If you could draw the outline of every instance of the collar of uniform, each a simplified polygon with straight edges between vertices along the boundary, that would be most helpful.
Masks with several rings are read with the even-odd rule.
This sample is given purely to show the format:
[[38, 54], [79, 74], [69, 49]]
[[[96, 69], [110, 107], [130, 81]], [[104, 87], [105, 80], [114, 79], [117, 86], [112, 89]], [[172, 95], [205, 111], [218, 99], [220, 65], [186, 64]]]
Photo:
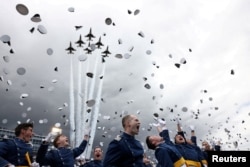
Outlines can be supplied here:
[[158, 145], [159, 146], [164, 145], [165, 141], [161, 141]]
[[25, 143], [28, 143], [24, 141], [24, 140], [17, 137], [16, 136], [15, 140]]
[[122, 136], [128, 139], [134, 139], [135, 137], [124, 132]]
[[68, 149], [70, 148], [66, 147], [58, 147], [57, 149], [59, 150]]
[[93, 160], [93, 162], [98, 163], [102, 163], [102, 161], [100, 160]]

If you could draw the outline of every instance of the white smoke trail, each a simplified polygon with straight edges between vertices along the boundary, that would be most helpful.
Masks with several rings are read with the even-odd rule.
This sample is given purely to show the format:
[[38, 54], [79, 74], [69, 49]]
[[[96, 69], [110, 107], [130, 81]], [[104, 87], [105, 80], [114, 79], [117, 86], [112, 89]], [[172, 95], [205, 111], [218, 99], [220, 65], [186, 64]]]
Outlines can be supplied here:
[[70, 112], [69, 116], [70, 124], [70, 140], [71, 144], [69, 144], [73, 147], [75, 147], [75, 109], [74, 104], [75, 106], [74, 102], [75, 104], [74, 97], [74, 89], [73, 72], [73, 56], [71, 56], [70, 63], [70, 86], [69, 90], [70, 98]]
[[[99, 83], [97, 92], [96, 101], [93, 112], [93, 115], [91, 123], [91, 127], [90, 136], [88, 149], [86, 153], [86, 157], [90, 157], [91, 151], [93, 146], [93, 142], [95, 137], [96, 131], [97, 122], [99, 113], [101, 97], [103, 84], [103, 78], [101, 78]], [[102, 66], [102, 73], [101, 71], [102, 76], [104, 76], [105, 70], [105, 63], [103, 63]]]
[[94, 73], [90, 87], [89, 96], [89, 100], [93, 99], [94, 92], [96, 79], [97, 68], [99, 60], [99, 56], [97, 56], [96, 55], [94, 68], [93, 75]]
[[[83, 101], [81, 96], [82, 94], [82, 63], [79, 59], [78, 68], [78, 85], [77, 102], [77, 112], [75, 113], [76, 127], [76, 146], [79, 146], [82, 140], [81, 122], [82, 120], [81, 121], [82, 107], [82, 101]], [[78, 55], [81, 55], [81, 50], [80, 48], [80, 54]]]
[[[85, 75], [84, 95], [83, 104], [82, 102], [83, 107], [82, 105], [83, 108], [81, 112], [81, 135], [83, 138], [83, 133], [87, 126], [86, 125], [87, 106], [86, 102], [88, 98], [88, 76]], [[89, 71], [89, 60], [90, 62], [89, 58], [85, 61], [87, 61], [86, 64], [86, 72]]]
[[[97, 57], [96, 55], [95, 62], [93, 73], [93, 78], [91, 78], [91, 81], [88, 95], [88, 99], [85, 100], [92, 100], [94, 97], [94, 93], [96, 78], [97, 70], [99, 59], [98, 55]], [[87, 126], [88, 125], [92, 124], [91, 123], [91, 119], [93, 107], [87, 107], [87, 111], [89, 109], [91, 109], [91, 111], [86, 113], [86, 118], [84, 118], [88, 120]]]
[[[95, 59], [95, 63], [93, 73], [93, 78], [91, 78], [90, 86], [88, 95], [86, 100], [92, 100], [94, 96], [94, 92], [96, 79], [97, 69], [99, 60], [99, 56], [96, 56]], [[92, 121], [91, 117], [93, 112], [93, 107], [88, 107], [85, 109], [90, 110], [92, 111], [88, 112], [85, 112], [85, 120], [89, 120], [88, 121], [86, 124], [86, 126], [91, 128], [91, 132], [92, 131], [92, 127], [90, 126]], [[91, 147], [88, 146], [90, 145], [88, 145], [85, 150], [85, 157], [87, 157], [88, 152], [91, 151]]]

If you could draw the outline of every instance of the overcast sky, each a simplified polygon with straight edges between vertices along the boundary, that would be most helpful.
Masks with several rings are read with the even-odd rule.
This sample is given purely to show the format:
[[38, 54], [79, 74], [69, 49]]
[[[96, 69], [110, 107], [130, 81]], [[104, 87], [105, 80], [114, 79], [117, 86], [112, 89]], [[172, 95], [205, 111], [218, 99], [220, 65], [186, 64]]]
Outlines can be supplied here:
[[[23, 122], [30, 120], [35, 122], [35, 132], [45, 136], [56, 123], [60, 123], [64, 133], [68, 134], [70, 124], [68, 124], [70, 107], [69, 89], [70, 71], [70, 59], [72, 58], [73, 64], [75, 104], [79, 96], [77, 84], [79, 77], [79, 55], [86, 55], [84, 51], [76, 46], [76, 42], [81, 34], [83, 41], [87, 43], [86, 35], [92, 27], [94, 37], [93, 42], [97, 42], [100, 36], [104, 45], [101, 50], [96, 49], [88, 57], [90, 68], [89, 72], [93, 72], [96, 57], [109, 46], [109, 50], [112, 54], [105, 58], [105, 69], [98, 122], [98, 129], [95, 140], [95, 145], [103, 143], [105, 149], [108, 144], [121, 130], [121, 114], [136, 114], [141, 122], [141, 130], [137, 138], [143, 142], [148, 134], [158, 134], [153, 126], [152, 130], [149, 124], [154, 122], [153, 114], [158, 113], [160, 117], [165, 119], [173, 137], [176, 131], [176, 115], [180, 118], [184, 130], [189, 132], [188, 126], [195, 125], [199, 145], [201, 140], [222, 140], [222, 149], [227, 150], [237, 149], [249, 151], [250, 91], [250, 80], [248, 76], [250, 71], [249, 45], [250, 27], [250, 2], [246, 0], [213, 0], [207, 1], [167, 0], [128, 0], [124, 1], [106, 0], [73, 0], [51, 0], [41, 1], [15, 0], [9, 1], [5, 0], [1, 3], [0, 18], [1, 23], [0, 30], [0, 58], [0, 126], [10, 129], [14, 128], [18, 121]], [[19, 3], [25, 5], [29, 10], [27, 15], [20, 14], [16, 8]], [[85, 84], [87, 64], [85, 60], [82, 64], [82, 80]], [[76, 50], [73, 55], [67, 54], [66, 48], [68, 48], [70, 41]], [[101, 70], [104, 64], [99, 61], [97, 70], [94, 76], [102, 76]], [[40, 14], [41, 22], [35, 22], [30, 19], [36, 14]], [[6, 35], [10, 37], [10, 45], [4, 41]], [[100, 79], [96, 79], [95, 91], [97, 91]], [[111, 24], [105, 23], [106, 18], [111, 18]], [[238, 147], [233, 146], [234, 141], [238, 141]], [[123, 58], [117, 58], [116, 54], [121, 54]], [[48, 55], [48, 49], [54, 52]], [[82, 26], [79, 30], [74, 26]], [[28, 94], [26, 98], [19, 97]], [[150, 88], [144, 86], [150, 84]], [[85, 87], [82, 85], [83, 92]], [[130, 57], [126, 57], [129, 53]]]

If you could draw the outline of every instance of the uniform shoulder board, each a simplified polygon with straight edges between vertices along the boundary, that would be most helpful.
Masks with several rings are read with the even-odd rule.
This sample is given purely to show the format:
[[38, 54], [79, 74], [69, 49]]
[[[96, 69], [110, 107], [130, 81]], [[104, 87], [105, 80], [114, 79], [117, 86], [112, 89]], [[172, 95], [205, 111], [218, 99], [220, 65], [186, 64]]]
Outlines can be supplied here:
[[117, 135], [115, 139], [116, 141], [120, 141], [122, 139], [121, 135]]

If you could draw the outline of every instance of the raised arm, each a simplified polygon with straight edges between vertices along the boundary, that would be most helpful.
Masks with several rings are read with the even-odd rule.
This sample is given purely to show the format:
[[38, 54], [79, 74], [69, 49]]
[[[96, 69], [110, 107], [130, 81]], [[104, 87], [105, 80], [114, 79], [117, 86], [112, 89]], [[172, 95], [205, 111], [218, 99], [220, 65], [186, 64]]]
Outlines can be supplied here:
[[177, 130], [178, 132], [182, 132], [181, 123], [180, 124], [180, 120], [177, 116], [176, 120], [177, 122]]
[[197, 146], [197, 138], [195, 132], [195, 126], [191, 125], [189, 127], [191, 131], [191, 144], [193, 144]]
[[48, 134], [42, 142], [39, 148], [37, 153], [36, 160], [41, 166], [44, 165], [49, 165], [49, 161], [52, 159], [54, 159], [50, 157], [48, 153], [48, 156], [47, 153], [49, 146], [50, 143], [55, 136], [56, 135], [51, 132], [49, 133]]
[[75, 158], [82, 154], [86, 148], [88, 140], [89, 140], [89, 129], [87, 129], [86, 131], [85, 129], [84, 136], [83, 140], [79, 147], [74, 148], [73, 150], [74, 158]]
[[177, 116], [176, 118], [177, 126], [177, 134], [182, 136], [184, 138], [185, 142], [186, 144], [187, 142], [187, 141], [184, 133], [181, 126], [180, 120]]

